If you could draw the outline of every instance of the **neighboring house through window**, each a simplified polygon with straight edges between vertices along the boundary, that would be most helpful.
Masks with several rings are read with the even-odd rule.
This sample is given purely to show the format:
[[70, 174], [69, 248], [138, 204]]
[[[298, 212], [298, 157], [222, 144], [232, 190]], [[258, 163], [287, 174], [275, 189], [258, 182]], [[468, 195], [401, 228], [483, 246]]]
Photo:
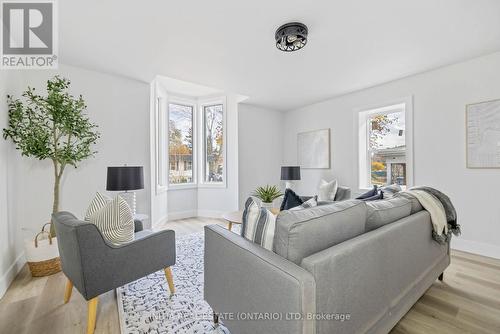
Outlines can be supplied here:
[[188, 164], [192, 164], [193, 156], [193, 135], [194, 113], [194, 106], [170, 103], [168, 105], [168, 140], [169, 178], [169, 184], [185, 184], [194, 183], [194, 177], [192, 168], [188, 168]]
[[413, 170], [411, 120], [411, 103], [406, 101], [372, 109], [366, 109], [359, 112], [358, 119], [359, 128], [358, 139], [358, 181], [360, 190], [373, 187], [374, 185], [381, 186], [392, 184], [397, 184], [405, 188], [412, 185], [413, 180], [412, 175]]
[[225, 160], [225, 99], [212, 100], [200, 103], [196, 99], [192, 101], [178, 98], [168, 97], [167, 109], [168, 129], [168, 138], [164, 138], [168, 145], [168, 184], [171, 189], [200, 185], [207, 186], [225, 186], [226, 165]]

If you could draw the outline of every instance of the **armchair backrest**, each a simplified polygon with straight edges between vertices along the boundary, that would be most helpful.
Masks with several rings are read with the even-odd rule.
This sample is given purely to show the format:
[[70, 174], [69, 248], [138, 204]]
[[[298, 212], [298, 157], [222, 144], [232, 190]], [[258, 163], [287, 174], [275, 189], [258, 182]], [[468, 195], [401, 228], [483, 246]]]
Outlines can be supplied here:
[[62, 268], [63, 272], [84, 297], [86, 296], [86, 290], [84, 276], [84, 267], [82, 250], [88, 247], [89, 242], [94, 245], [104, 243], [103, 237], [97, 227], [93, 224], [79, 220], [72, 214], [68, 212], [59, 212], [52, 215], [52, 221], [54, 225], [58, 241], [58, 245]]

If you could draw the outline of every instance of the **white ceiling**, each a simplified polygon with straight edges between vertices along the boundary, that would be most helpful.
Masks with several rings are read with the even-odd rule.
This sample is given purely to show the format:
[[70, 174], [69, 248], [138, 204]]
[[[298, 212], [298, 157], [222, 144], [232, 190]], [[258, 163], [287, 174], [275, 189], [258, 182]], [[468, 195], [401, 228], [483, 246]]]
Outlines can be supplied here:
[[[349, 0], [339, 1], [253, 0], [242, 1], [228, 0], [159, 0], [155, 1], [93, 0], [59, 0], [60, 62], [123, 75], [148, 82], [157, 74], [250, 96], [248, 102], [280, 110], [287, 110], [441, 66], [500, 50], [500, 1], [496, 0]], [[294, 20], [305, 23], [309, 28], [310, 36], [306, 48], [293, 53], [283, 53], [274, 46], [274, 32], [279, 25]]]

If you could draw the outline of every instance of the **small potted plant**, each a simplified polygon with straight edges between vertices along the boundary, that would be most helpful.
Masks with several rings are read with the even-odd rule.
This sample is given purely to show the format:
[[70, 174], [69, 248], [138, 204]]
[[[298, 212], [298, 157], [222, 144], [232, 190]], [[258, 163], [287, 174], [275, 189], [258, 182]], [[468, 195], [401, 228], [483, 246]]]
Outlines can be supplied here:
[[[30, 87], [22, 94], [22, 100], [7, 96], [8, 110], [8, 126], [3, 131], [3, 138], [12, 140], [16, 149], [20, 151], [22, 156], [32, 157], [41, 160], [52, 160], [54, 171], [53, 200], [52, 213], [59, 212], [60, 183], [66, 167], [70, 166], [77, 167], [78, 163], [92, 156], [97, 153], [91, 149], [100, 135], [96, 130], [97, 126], [91, 122], [85, 113], [86, 106], [82, 96], [75, 97], [69, 94], [70, 81], [57, 76], [47, 81], [47, 97], [36, 94], [35, 89]], [[33, 239], [25, 241], [25, 252], [32, 276], [45, 276], [61, 271], [60, 262], [55, 231], [52, 224], [46, 219], [40, 231]], [[50, 231], [45, 230], [46, 226], [50, 226]]]
[[270, 209], [273, 207], [273, 201], [283, 195], [276, 185], [267, 185], [256, 188], [253, 195], [261, 200], [261, 206]]

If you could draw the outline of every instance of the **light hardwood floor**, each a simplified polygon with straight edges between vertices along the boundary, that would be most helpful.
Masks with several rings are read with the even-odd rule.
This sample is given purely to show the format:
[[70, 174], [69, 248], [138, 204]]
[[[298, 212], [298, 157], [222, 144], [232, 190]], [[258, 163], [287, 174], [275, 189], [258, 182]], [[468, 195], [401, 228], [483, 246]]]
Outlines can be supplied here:
[[[452, 259], [450, 267], [445, 271], [444, 282], [436, 281], [423, 297], [418, 301], [393, 330], [392, 334], [427, 333], [500, 333], [500, 260], [488, 258], [452, 250]], [[27, 267], [24, 267], [0, 302], [0, 333], [24, 334], [39, 333], [63, 334], [72, 333], [85, 333], [87, 304], [78, 292], [74, 291], [70, 302], [64, 306], [63, 299], [66, 280], [62, 273], [42, 278], [32, 278]], [[104, 333], [120, 333], [115, 292], [109, 292], [100, 297], [95, 334]], [[202, 231], [204, 225], [216, 223], [226, 226], [224, 221], [204, 218], [192, 218], [167, 223], [158, 229], [170, 228], [176, 231], [177, 235], [187, 234]]]

